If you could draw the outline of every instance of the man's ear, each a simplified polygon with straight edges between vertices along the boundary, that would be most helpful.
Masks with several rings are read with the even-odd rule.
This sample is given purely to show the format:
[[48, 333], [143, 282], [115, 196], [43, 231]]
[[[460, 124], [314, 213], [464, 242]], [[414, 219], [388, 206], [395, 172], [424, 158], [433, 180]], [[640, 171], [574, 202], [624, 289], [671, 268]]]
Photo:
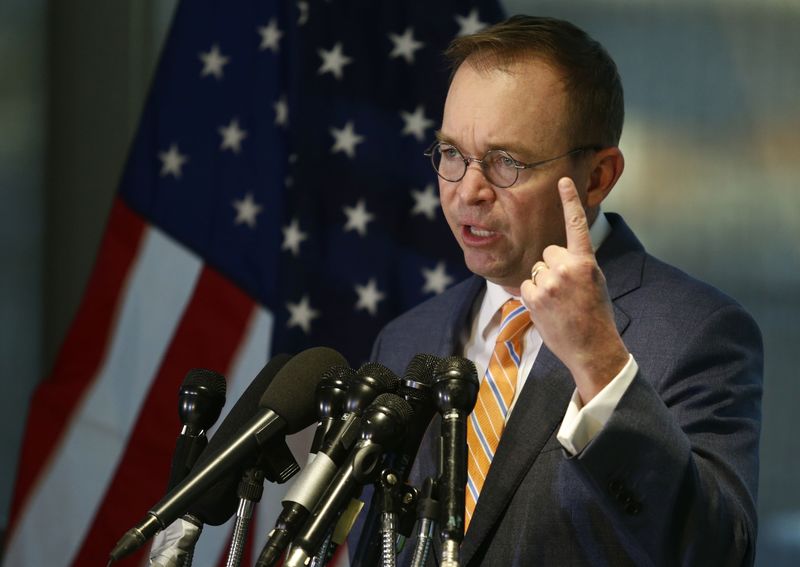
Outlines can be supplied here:
[[624, 156], [618, 147], [609, 147], [596, 151], [590, 159], [591, 168], [587, 190], [586, 205], [589, 209], [597, 207], [609, 194], [624, 170]]

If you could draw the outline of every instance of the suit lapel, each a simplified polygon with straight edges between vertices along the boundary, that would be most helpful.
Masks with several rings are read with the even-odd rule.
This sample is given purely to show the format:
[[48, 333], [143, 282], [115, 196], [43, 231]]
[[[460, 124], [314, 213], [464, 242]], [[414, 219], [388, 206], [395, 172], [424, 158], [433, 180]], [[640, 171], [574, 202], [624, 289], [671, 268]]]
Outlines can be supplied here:
[[485, 289], [485, 279], [473, 275], [465, 284], [463, 291], [458, 295], [448, 307], [450, 311], [444, 319], [442, 331], [431, 336], [440, 336], [439, 344], [432, 354], [442, 357], [450, 356], [460, 351], [460, 334], [469, 328], [471, 311], [478, 295]]

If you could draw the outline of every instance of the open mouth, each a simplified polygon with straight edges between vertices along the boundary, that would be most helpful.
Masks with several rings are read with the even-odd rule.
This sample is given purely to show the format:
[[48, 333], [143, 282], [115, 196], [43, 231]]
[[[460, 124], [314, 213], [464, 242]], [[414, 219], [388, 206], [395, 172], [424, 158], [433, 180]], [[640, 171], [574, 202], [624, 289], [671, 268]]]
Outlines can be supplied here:
[[472, 225], [462, 225], [462, 238], [463, 242], [472, 245], [481, 245], [490, 243], [500, 237], [500, 233], [489, 229]]
[[496, 234], [495, 232], [485, 229], [481, 229], [474, 226], [468, 226], [467, 228], [470, 234], [474, 236], [481, 237], [485, 238]]

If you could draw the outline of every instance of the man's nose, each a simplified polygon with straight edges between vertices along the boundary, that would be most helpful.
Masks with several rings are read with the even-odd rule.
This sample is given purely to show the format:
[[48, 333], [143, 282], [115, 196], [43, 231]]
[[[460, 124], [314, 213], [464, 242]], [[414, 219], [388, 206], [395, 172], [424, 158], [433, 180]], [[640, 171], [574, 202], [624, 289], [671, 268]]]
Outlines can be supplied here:
[[458, 193], [459, 197], [465, 204], [472, 205], [484, 202], [490, 202], [494, 200], [495, 196], [494, 188], [486, 177], [480, 163], [472, 161], [468, 164], [466, 173], [459, 183]]

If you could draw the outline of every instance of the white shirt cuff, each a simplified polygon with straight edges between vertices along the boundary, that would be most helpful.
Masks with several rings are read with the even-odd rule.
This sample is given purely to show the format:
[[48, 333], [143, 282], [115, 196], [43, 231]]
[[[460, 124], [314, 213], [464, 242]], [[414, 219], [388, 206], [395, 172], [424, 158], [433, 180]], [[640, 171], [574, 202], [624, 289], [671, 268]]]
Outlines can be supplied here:
[[638, 366], [631, 354], [628, 361], [621, 371], [586, 405], [582, 406], [579, 394], [575, 389], [560, 428], [557, 435], [558, 440], [567, 452], [574, 456], [581, 452], [600, 431], [609, 419], [624, 394], [638, 372]]

